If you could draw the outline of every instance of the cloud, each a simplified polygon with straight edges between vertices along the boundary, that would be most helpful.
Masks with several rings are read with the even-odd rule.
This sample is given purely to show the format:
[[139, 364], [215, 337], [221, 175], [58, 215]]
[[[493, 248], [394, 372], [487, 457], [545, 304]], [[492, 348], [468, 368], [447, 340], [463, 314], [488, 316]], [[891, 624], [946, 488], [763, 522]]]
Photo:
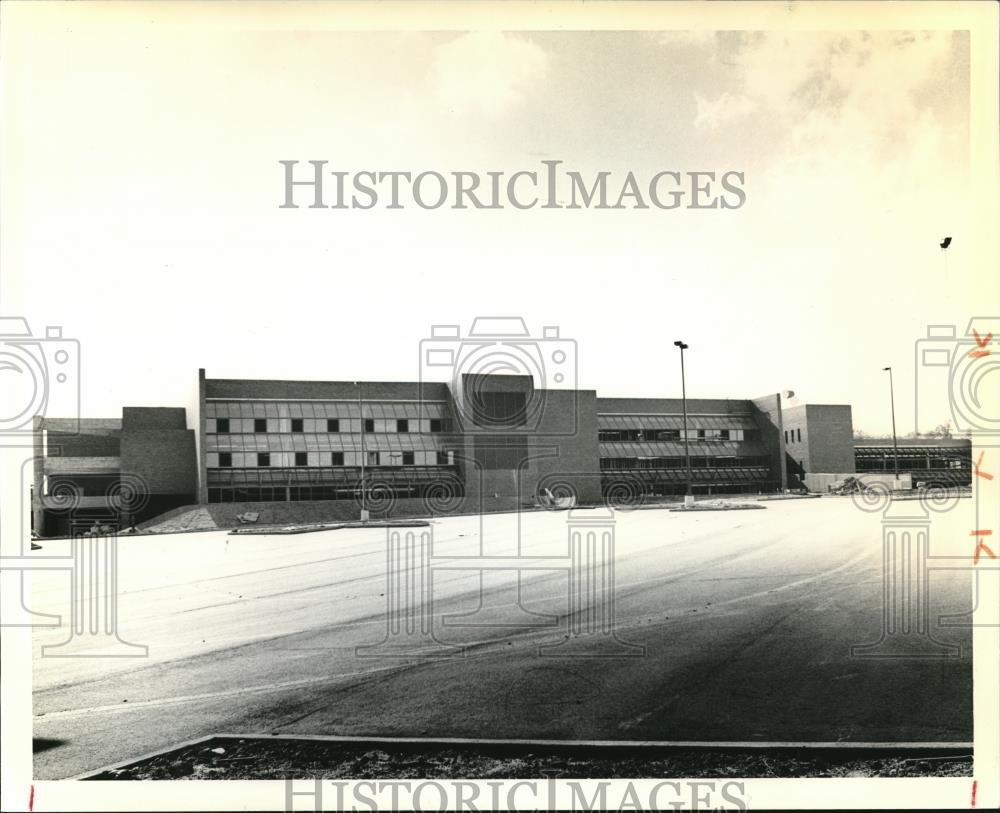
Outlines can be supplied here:
[[757, 108], [757, 103], [752, 99], [744, 95], [736, 96], [728, 92], [724, 92], [714, 100], [708, 100], [699, 93], [695, 93], [696, 107], [695, 127], [710, 128], [719, 128], [753, 113]]
[[723, 93], [713, 101], [699, 102], [699, 116], [707, 123], [754, 111], [787, 124], [791, 135], [803, 124], [813, 129], [820, 118], [836, 128], [841, 120], [850, 120], [853, 126], [862, 125], [861, 135], [885, 136], [892, 131], [905, 131], [909, 124], [920, 118], [923, 106], [920, 96], [921, 89], [944, 70], [952, 51], [951, 32], [851, 32], [752, 33], [730, 43], [729, 53], [718, 58], [733, 69], [735, 90]]
[[474, 112], [493, 118], [498, 117], [514, 106], [545, 80], [549, 67], [548, 54], [540, 47], [528, 39], [498, 32], [478, 31], [464, 34], [436, 49], [430, 76], [433, 93], [440, 103], [459, 113]]

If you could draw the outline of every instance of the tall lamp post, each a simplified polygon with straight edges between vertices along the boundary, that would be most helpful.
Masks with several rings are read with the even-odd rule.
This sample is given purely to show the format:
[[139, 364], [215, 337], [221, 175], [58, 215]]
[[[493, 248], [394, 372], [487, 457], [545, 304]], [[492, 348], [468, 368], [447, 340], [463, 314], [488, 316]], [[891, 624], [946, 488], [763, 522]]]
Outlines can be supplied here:
[[683, 433], [686, 475], [686, 502], [690, 502], [692, 497], [692, 474], [689, 447], [687, 421], [686, 398], [686, 389], [684, 363], [684, 351], [690, 346], [682, 341], [678, 340], [673, 343], [680, 351], [682, 386], [682, 399]]
[[899, 471], [898, 450], [896, 428], [894, 402], [894, 391], [891, 365], [882, 369], [889, 372], [890, 388], [890, 398], [892, 418], [893, 443], [894, 455], [894, 466], [895, 480], [899, 480]]
[[367, 522], [369, 517], [366, 505], [366, 492], [365, 473], [366, 455], [365, 432], [365, 421], [363, 412], [362, 383], [358, 381], [358, 399], [361, 437], [360, 442], [361, 451], [360, 470], [361, 506], [360, 516], [361, 522]]

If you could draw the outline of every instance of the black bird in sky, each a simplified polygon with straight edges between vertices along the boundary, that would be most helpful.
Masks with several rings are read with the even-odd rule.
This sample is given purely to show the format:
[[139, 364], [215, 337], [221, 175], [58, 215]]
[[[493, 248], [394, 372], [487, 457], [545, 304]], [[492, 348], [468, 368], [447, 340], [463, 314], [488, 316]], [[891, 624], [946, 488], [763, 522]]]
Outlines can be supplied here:
[[939, 244], [941, 249], [947, 249], [950, 245], [953, 239], [949, 236], [944, 238], [942, 242]]

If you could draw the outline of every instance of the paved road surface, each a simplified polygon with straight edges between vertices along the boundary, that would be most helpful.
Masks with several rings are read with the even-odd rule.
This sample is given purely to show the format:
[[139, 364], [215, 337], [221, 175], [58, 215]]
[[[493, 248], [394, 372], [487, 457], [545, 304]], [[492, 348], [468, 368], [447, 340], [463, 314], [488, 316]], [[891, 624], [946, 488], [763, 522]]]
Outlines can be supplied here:
[[[281, 733], [727, 741], [971, 741], [971, 668], [968, 629], [937, 627], [941, 613], [965, 613], [972, 607], [969, 572], [940, 570], [929, 576], [933, 633], [939, 640], [962, 646], [961, 658], [921, 659], [850, 658], [850, 646], [878, 639], [882, 625], [882, 515], [861, 512], [847, 497], [767, 502], [766, 510], [682, 514], [661, 509], [617, 513], [616, 614], [619, 640], [645, 647], [645, 657], [539, 657], [538, 645], [565, 640], [568, 606], [566, 573], [537, 570], [522, 576], [521, 605], [535, 614], [553, 614], [559, 626], [540, 627], [517, 607], [515, 571], [493, 572], [482, 581], [475, 571], [435, 571], [432, 616], [438, 640], [465, 648], [463, 656], [416, 660], [358, 657], [355, 647], [379, 642], [386, 634], [385, 530], [359, 529], [290, 536], [229, 536], [219, 532], [120, 540], [120, 637], [150, 647], [146, 659], [40, 658], [40, 646], [65, 640], [69, 627], [35, 630], [34, 699], [35, 773], [40, 780], [68, 777], [212, 733]], [[514, 551], [516, 516], [446, 518], [433, 523], [436, 556]], [[567, 512], [523, 514], [519, 523], [522, 554], [557, 557], [567, 551]], [[932, 516], [931, 554], [967, 557], [972, 501], [964, 500], [951, 512]], [[69, 615], [67, 573], [35, 574], [32, 609]], [[484, 619], [507, 627], [444, 626], [441, 618], [475, 611], [482, 598]], [[68, 553], [69, 542], [46, 542], [43, 554]], [[575, 654], [592, 654], [601, 636], [591, 636]]]

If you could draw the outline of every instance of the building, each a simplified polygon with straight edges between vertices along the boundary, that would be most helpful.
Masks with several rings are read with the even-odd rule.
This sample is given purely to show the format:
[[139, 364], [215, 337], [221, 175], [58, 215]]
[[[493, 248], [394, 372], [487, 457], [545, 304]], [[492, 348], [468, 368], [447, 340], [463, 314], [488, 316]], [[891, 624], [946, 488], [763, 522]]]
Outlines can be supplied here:
[[121, 419], [75, 419], [35, 418], [32, 499], [32, 526], [37, 534], [47, 536], [68, 535], [97, 523], [118, 529], [131, 526], [176, 507], [193, 503], [197, 498], [197, 472], [194, 430], [187, 428], [185, 410], [181, 408], [124, 407]]
[[908, 476], [915, 488], [923, 484], [927, 486], [970, 486], [972, 476], [972, 448], [970, 439], [932, 438], [898, 438], [894, 447], [893, 438], [861, 438], [854, 441], [854, 454], [855, 470], [860, 474], [895, 474], [895, 456], [898, 456], [898, 468], [901, 476]]
[[[361, 482], [372, 505], [389, 493], [393, 499], [473, 499], [483, 507], [502, 509], [531, 503], [542, 495], [573, 495], [579, 502], [595, 502], [610, 493], [623, 500], [641, 494], [683, 494], [687, 487], [681, 399], [598, 398], [593, 390], [535, 389], [531, 375], [464, 374], [451, 383], [290, 381], [211, 379], [199, 373], [200, 499], [201, 503], [359, 499]], [[780, 395], [753, 400], [687, 399], [687, 437], [693, 489], [700, 493], [767, 492], [787, 488]]]
[[808, 404], [783, 409], [783, 438], [789, 462], [789, 470], [792, 476], [811, 487], [812, 479], [806, 475], [827, 474], [849, 476], [855, 472], [852, 413], [850, 405]]
[[783, 411], [783, 436], [786, 446], [790, 478], [798, 478], [811, 490], [821, 492], [851, 476], [866, 476], [868, 480], [882, 479], [886, 482], [895, 481], [896, 469], [894, 459], [898, 451], [900, 482], [904, 488], [915, 488], [921, 485], [966, 486], [971, 483], [971, 441], [967, 439], [947, 439], [898, 437], [894, 446], [892, 437], [855, 439], [853, 434], [852, 411], [849, 405], [809, 405], [788, 408]]
[[[687, 435], [692, 492], [710, 494], [771, 491], [787, 488], [781, 421], [780, 395], [754, 400], [690, 399], [687, 403]], [[597, 398], [601, 480], [606, 491], [622, 473], [640, 485], [644, 494], [674, 495], [687, 493], [688, 475], [685, 455], [683, 406], [680, 399]]]
[[[881, 439], [854, 441], [850, 405], [809, 404], [785, 408], [780, 393], [753, 399], [686, 399], [675, 398], [601, 398], [591, 389], [536, 389], [532, 375], [459, 373], [451, 382], [335, 382], [208, 378], [199, 370], [197, 429], [188, 429], [184, 408], [124, 408], [121, 419], [36, 420], [32, 523], [40, 535], [65, 534], [97, 522], [122, 529], [181, 506], [220, 503], [240, 504], [335, 501], [337, 517], [357, 517], [360, 507], [376, 516], [514, 509], [569, 497], [585, 505], [605, 500], [620, 506], [656, 496], [777, 492], [803, 488], [823, 492], [832, 483], [861, 472], [879, 476], [893, 472], [891, 442]], [[912, 474], [912, 483], [968, 484], [972, 465], [969, 441], [901, 440], [900, 473]]]

